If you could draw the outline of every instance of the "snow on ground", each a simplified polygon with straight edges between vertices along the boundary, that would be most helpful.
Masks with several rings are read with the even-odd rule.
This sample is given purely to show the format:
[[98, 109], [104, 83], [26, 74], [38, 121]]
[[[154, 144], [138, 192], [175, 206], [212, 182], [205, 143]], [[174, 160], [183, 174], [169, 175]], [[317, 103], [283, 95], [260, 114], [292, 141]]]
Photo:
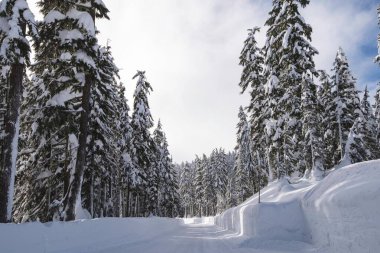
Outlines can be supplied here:
[[295, 184], [290, 184], [285, 180], [272, 183], [262, 191], [262, 203], [258, 205], [258, 198], [256, 194], [240, 206], [230, 209], [215, 218], [215, 223], [219, 226], [239, 233], [242, 246], [265, 249], [269, 247], [274, 248], [280, 247], [284, 250], [295, 251], [297, 247], [300, 252], [329, 252], [340, 253], [352, 252], [359, 253], [380, 252], [380, 160], [347, 166], [332, 172], [320, 182], [313, 182], [302, 180]]
[[258, 199], [256, 195], [237, 207], [230, 209], [217, 217], [182, 219], [150, 218], [110, 218], [90, 220], [81, 220], [67, 223], [57, 222], [48, 223], [0, 224], [0, 252], [13, 253], [39, 253], [43, 252], [56, 253], [68, 252], [73, 253], [126, 253], [142, 252], [147, 253], [188, 253], [192, 252], [223, 253], [269, 253], [280, 252], [345, 253], [349, 252], [362, 253], [374, 253], [380, 251], [380, 160], [349, 166], [332, 172], [321, 182], [312, 182], [305, 180], [291, 184], [285, 180], [272, 183], [262, 191], [262, 203], [257, 204]]

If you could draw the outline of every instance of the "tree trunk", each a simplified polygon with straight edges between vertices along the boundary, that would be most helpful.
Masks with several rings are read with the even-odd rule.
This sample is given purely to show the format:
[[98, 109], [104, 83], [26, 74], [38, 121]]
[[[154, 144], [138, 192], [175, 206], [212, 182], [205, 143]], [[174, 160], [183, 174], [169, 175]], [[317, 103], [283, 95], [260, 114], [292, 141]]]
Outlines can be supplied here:
[[12, 218], [14, 184], [16, 169], [16, 162], [18, 147], [19, 123], [19, 118], [22, 93], [22, 85], [24, 68], [24, 64], [14, 64], [11, 68], [9, 83], [9, 99], [7, 107], [7, 112], [5, 116], [5, 134], [3, 146], [3, 153], [0, 176], [1, 177], [0, 182], [0, 223], [10, 222]]
[[127, 183], [126, 196], [126, 200], [127, 202], [125, 204], [125, 216], [128, 217], [130, 216], [130, 204], [131, 202], [130, 197], [131, 199], [130, 194], [130, 188], [129, 179], [127, 179]]
[[87, 139], [89, 125], [90, 103], [90, 93], [93, 80], [90, 74], [86, 74], [84, 88], [83, 86], [82, 105], [82, 110], [80, 120], [80, 125], [79, 144], [77, 153], [77, 157], [74, 175], [72, 183], [70, 190], [69, 197], [66, 209], [66, 215], [65, 220], [68, 221], [75, 220], [75, 208], [77, 204], [80, 205], [82, 204], [76, 202], [81, 200], [81, 190], [83, 178], [86, 157]]

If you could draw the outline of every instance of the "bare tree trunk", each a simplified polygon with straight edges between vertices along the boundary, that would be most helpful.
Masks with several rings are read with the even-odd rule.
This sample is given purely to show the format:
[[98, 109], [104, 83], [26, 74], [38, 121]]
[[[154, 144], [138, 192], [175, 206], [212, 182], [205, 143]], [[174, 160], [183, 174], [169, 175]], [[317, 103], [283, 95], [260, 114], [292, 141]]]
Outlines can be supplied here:
[[9, 82], [9, 99], [7, 107], [7, 112], [5, 116], [5, 134], [3, 146], [3, 154], [1, 166], [0, 177], [0, 223], [6, 223], [12, 220], [13, 197], [14, 191], [14, 184], [16, 169], [16, 163], [18, 148], [19, 122], [19, 118], [22, 94], [24, 66], [23, 64], [13, 64], [11, 68]]
[[90, 205], [91, 217], [94, 218], [94, 175], [92, 170], [91, 174], [90, 191]]
[[130, 216], [130, 202], [131, 204], [130, 195], [130, 188], [129, 179], [128, 179], [127, 183], [126, 196], [127, 194], [126, 200], [127, 202], [125, 204], [126, 208], [125, 206], [126, 209], [125, 212], [125, 216], [128, 217]]
[[[84, 88], [83, 86], [82, 105], [82, 110], [80, 120], [80, 125], [79, 144], [77, 153], [77, 157], [74, 175], [70, 190], [68, 201], [66, 209], [66, 214], [65, 221], [75, 220], [75, 207], [77, 203], [81, 198], [81, 191], [86, 157], [87, 149], [87, 138], [89, 125], [90, 103], [90, 93], [93, 80], [90, 74], [86, 74]], [[78, 205], [82, 205], [79, 202]]]

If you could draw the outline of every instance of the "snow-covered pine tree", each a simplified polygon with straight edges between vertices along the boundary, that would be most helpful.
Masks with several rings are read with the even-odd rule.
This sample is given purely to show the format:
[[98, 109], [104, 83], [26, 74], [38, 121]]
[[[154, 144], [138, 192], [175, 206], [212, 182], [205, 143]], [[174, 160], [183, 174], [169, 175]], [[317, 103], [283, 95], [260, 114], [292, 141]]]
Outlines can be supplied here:
[[377, 137], [376, 120], [372, 107], [370, 103], [370, 98], [368, 89], [366, 86], [363, 97], [361, 101], [361, 107], [363, 122], [363, 130], [361, 131], [363, 135], [363, 139], [366, 146], [367, 152], [367, 160], [378, 159], [380, 158], [380, 146], [377, 141]]
[[145, 215], [145, 205], [148, 197], [147, 194], [147, 189], [154, 186], [149, 185], [155, 176], [154, 174], [150, 174], [154, 160], [153, 158], [154, 153], [152, 147], [152, 139], [149, 131], [153, 126], [153, 119], [149, 107], [148, 96], [152, 89], [151, 84], [146, 80], [145, 71], [138, 71], [136, 75], [132, 78], [137, 79], [137, 82], [134, 97], [134, 103], [131, 124], [133, 132], [132, 140], [133, 150], [131, 154], [134, 167], [138, 170], [139, 179], [140, 183], [135, 190], [137, 210], [137, 213]]
[[[376, 93], [375, 99], [375, 103], [374, 108], [375, 106], [375, 115], [377, 127], [376, 133], [376, 137], [379, 145], [380, 145], [380, 83], [378, 83], [378, 87]], [[375, 59], [375, 63], [376, 61], [379, 65], [380, 67], [380, 32], [378, 35], [378, 54]], [[379, 5], [377, 10], [378, 12], [378, 23], [380, 27], [380, 5]]]
[[212, 214], [220, 213], [226, 209], [227, 205], [227, 200], [226, 196], [228, 185], [228, 168], [227, 157], [225, 151], [222, 149], [217, 149], [215, 153], [215, 158], [216, 162], [212, 168], [214, 185], [217, 199], [216, 200], [216, 213]]
[[0, 222], [4, 223], [12, 221], [12, 214], [14, 191], [14, 184], [16, 172], [16, 161], [18, 154], [18, 148], [20, 125], [20, 112], [25, 68], [29, 63], [30, 46], [27, 37], [29, 35], [34, 38], [38, 37], [33, 14], [32, 15], [26, 0], [2, 0], [0, 4], [0, 97], [0, 172]]
[[208, 216], [214, 214], [217, 201], [217, 189], [216, 178], [217, 154], [217, 150], [213, 150], [208, 158], [204, 153], [201, 161], [201, 165], [203, 173], [203, 179], [202, 183], [203, 187], [202, 192], [204, 206], [203, 213], [204, 216]]
[[234, 168], [235, 160], [235, 156], [234, 152], [229, 152], [227, 155], [228, 172], [227, 179], [228, 180], [226, 196], [227, 202], [227, 208], [230, 208], [235, 206], [238, 204], [237, 197], [236, 186], [237, 188], [236, 180], [236, 176]]
[[236, 156], [235, 161], [235, 167], [234, 167], [236, 178], [236, 187], [237, 197], [238, 203], [241, 203], [249, 197], [254, 193], [253, 180], [254, 182], [253, 172], [254, 168], [253, 159], [251, 151], [250, 130], [246, 114], [244, 111], [243, 107], [240, 107], [238, 117], [239, 117], [239, 121], [237, 125], [237, 144], [235, 148], [235, 152]]
[[323, 140], [322, 143], [324, 147], [323, 150], [324, 164], [324, 168], [327, 169], [331, 168], [340, 160], [340, 156], [338, 156], [336, 151], [339, 147], [339, 143], [337, 138], [339, 135], [338, 130], [335, 126], [337, 118], [334, 111], [335, 104], [332, 92], [332, 82], [330, 76], [324, 71], [319, 71], [319, 77], [320, 85], [318, 89], [318, 99], [320, 108], [321, 118], [321, 128]]
[[[250, 123], [251, 127], [250, 131], [251, 135], [252, 150], [256, 153], [255, 157], [260, 168], [264, 172], [267, 166], [265, 162], [266, 141], [265, 134], [265, 120], [267, 113], [266, 109], [267, 107], [266, 102], [263, 73], [263, 68], [264, 60], [261, 49], [258, 47], [255, 35], [260, 29], [257, 27], [249, 29], [248, 38], [245, 40], [243, 49], [240, 56], [240, 63], [243, 67], [243, 71], [241, 76], [241, 80], [239, 85], [244, 93], [249, 86], [250, 93], [250, 103], [248, 107], [248, 113], [250, 117]], [[263, 177], [267, 173], [261, 173]]]
[[[379, 32], [377, 40], [378, 46], [378, 54], [375, 58], [375, 60], [379, 65], [380, 63], [380, 34]], [[377, 9], [378, 20], [378, 24], [380, 27], [380, 4]]]
[[180, 174], [179, 189], [180, 199], [182, 208], [184, 208], [184, 217], [190, 217], [194, 215], [193, 211], [195, 198], [194, 193], [194, 182], [195, 176], [193, 168], [191, 164], [187, 162], [180, 166], [182, 167]]
[[78, 44], [77, 51], [75, 54], [77, 65], [77, 75], [83, 74], [78, 79], [82, 83], [77, 87], [73, 86], [76, 90], [81, 92], [81, 109], [79, 121], [78, 147], [74, 173], [71, 180], [65, 208], [65, 220], [69, 221], [74, 220], [82, 209], [81, 192], [86, 160], [88, 131], [90, 114], [90, 104], [91, 90], [96, 83], [98, 76], [96, 62], [97, 53], [96, 48], [98, 48], [96, 36], [95, 18], [108, 18], [107, 14], [108, 10], [101, 0], [81, 0], [76, 2], [76, 5], [71, 8], [67, 14], [69, 18], [74, 19], [76, 24], [84, 37], [83, 41], [84, 45]]
[[339, 48], [333, 66], [333, 77], [332, 75], [334, 106], [330, 110], [334, 112], [336, 119], [334, 126], [338, 134], [335, 141], [338, 143], [338, 148], [335, 152], [339, 153], [334, 156], [338, 156], [341, 160], [344, 156], [346, 143], [350, 130], [354, 123], [355, 119], [359, 117], [360, 113], [360, 103], [357, 89], [356, 88], [356, 79], [352, 76], [347, 59], [345, 54], [341, 48]]
[[133, 131], [131, 125], [131, 120], [129, 114], [130, 109], [128, 105], [127, 100], [125, 96], [125, 87], [121, 82], [118, 88], [118, 95], [119, 99], [117, 104], [118, 108], [118, 117], [114, 119], [117, 121], [116, 128], [116, 136], [119, 150], [118, 163], [118, 178], [119, 188], [118, 192], [119, 198], [119, 216], [121, 217], [130, 216], [131, 212], [131, 189], [138, 184], [138, 173], [133, 164], [131, 154], [133, 148], [132, 143], [132, 139]]
[[157, 127], [153, 133], [154, 137], [153, 136], [157, 149], [156, 159], [157, 158], [156, 164], [158, 172], [158, 185], [157, 214], [160, 216], [173, 217], [174, 213], [178, 211], [178, 184], [176, 181], [176, 174], [171, 158], [168, 148], [167, 140], [165, 134], [162, 129], [162, 125], [159, 119]]
[[[32, 67], [35, 74], [34, 81], [35, 92], [41, 94], [34, 103], [27, 106], [33, 115], [33, 122], [27, 122], [33, 131], [27, 142], [29, 154], [24, 156], [25, 160], [25, 170], [21, 172], [32, 179], [25, 185], [20, 185], [28, 194], [19, 196], [19, 213], [25, 214], [25, 219], [39, 219], [43, 221], [51, 220], [55, 213], [57, 218], [70, 220], [75, 218], [75, 209], [80, 210], [82, 205], [80, 200], [84, 161], [82, 156], [86, 154], [86, 145], [81, 145], [80, 159], [83, 164], [77, 164], [78, 136], [81, 135], [81, 143], [87, 144], [82, 129], [87, 127], [81, 116], [88, 117], [90, 89], [99, 77], [97, 67], [98, 48], [94, 21], [95, 17], [107, 17], [107, 10], [102, 1], [73, 1], [69, 0], [57, 1], [49, 1], [43, 0], [38, 3], [44, 16], [43, 22], [39, 23], [40, 39], [36, 45], [36, 64]], [[78, 124], [80, 118], [82, 118], [82, 124]]]
[[95, 88], [91, 89], [90, 104], [89, 129], [88, 133], [87, 144], [86, 164], [83, 181], [83, 189], [82, 194], [84, 206], [90, 213], [92, 217], [98, 217], [115, 216], [119, 210], [116, 207], [118, 203], [117, 199], [119, 195], [114, 194], [117, 183], [116, 181], [119, 174], [120, 149], [118, 141], [120, 140], [118, 125], [120, 110], [124, 107], [119, 100], [119, 88], [117, 83], [118, 75], [118, 69], [115, 65], [109, 46], [99, 48], [98, 53], [97, 65], [99, 77], [94, 86]]
[[310, 45], [312, 29], [305, 21], [299, 12], [299, 6], [304, 7], [309, 4], [309, 0], [274, 0], [270, 16], [266, 23], [268, 27], [266, 44], [264, 48], [264, 62], [266, 66], [264, 73], [266, 80], [266, 93], [268, 97], [268, 118], [266, 122], [266, 130], [269, 140], [269, 160], [276, 178], [282, 177], [291, 174], [294, 170], [302, 172], [304, 168], [302, 168], [301, 145], [302, 138], [301, 85], [302, 78], [304, 74], [308, 74], [312, 76], [317, 76], [313, 56], [319, 52]]
[[324, 151], [322, 135], [321, 129], [322, 113], [320, 109], [319, 102], [317, 98], [317, 88], [310, 75], [304, 74], [302, 82], [302, 109], [303, 141], [304, 153], [303, 155], [305, 163], [307, 173], [311, 173], [311, 177], [317, 179], [321, 179], [324, 171]]
[[377, 143], [380, 145], [380, 83], [378, 83], [376, 92], [375, 97], [374, 111], [376, 134]]
[[204, 207], [204, 183], [203, 185], [204, 172], [202, 164], [202, 160], [197, 156], [194, 162], [195, 172], [194, 184], [195, 188], [195, 205], [194, 215], [202, 216]]

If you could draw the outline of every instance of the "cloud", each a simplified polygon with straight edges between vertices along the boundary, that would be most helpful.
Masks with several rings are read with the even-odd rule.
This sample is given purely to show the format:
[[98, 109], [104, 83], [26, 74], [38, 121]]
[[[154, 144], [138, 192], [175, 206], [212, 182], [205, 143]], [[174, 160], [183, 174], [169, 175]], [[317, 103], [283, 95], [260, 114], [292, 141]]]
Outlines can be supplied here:
[[[232, 150], [236, 140], [235, 136], [238, 110], [240, 105], [247, 105], [249, 97], [240, 95], [239, 82], [241, 69], [238, 65], [238, 59], [248, 28], [255, 26], [263, 26], [271, 7], [271, 0], [139, 0], [117, 1], [113, 0], [106, 3], [110, 10], [111, 21], [99, 21], [97, 25], [100, 31], [100, 40], [104, 45], [110, 39], [117, 65], [122, 68], [121, 75], [130, 99], [136, 84], [131, 79], [137, 69], [147, 71], [148, 80], [152, 83], [154, 90], [150, 97], [152, 112], [156, 122], [161, 118], [170, 145], [170, 149], [176, 162], [193, 159], [195, 154], [210, 153], [213, 148], [223, 147], [227, 150]], [[373, 52], [364, 49], [376, 43], [376, 0], [319, 0], [313, 2], [302, 12], [307, 22], [311, 24], [314, 30], [312, 43], [321, 53], [316, 58], [317, 68], [330, 70], [338, 47], [342, 46], [347, 54], [354, 74], [358, 79], [360, 84], [370, 84], [372, 90], [375, 82], [380, 76], [372, 73], [380, 72], [376, 65], [372, 63]], [[262, 44], [265, 40], [265, 28], [260, 34], [258, 39]], [[365, 78], [371, 74], [371, 80]]]

